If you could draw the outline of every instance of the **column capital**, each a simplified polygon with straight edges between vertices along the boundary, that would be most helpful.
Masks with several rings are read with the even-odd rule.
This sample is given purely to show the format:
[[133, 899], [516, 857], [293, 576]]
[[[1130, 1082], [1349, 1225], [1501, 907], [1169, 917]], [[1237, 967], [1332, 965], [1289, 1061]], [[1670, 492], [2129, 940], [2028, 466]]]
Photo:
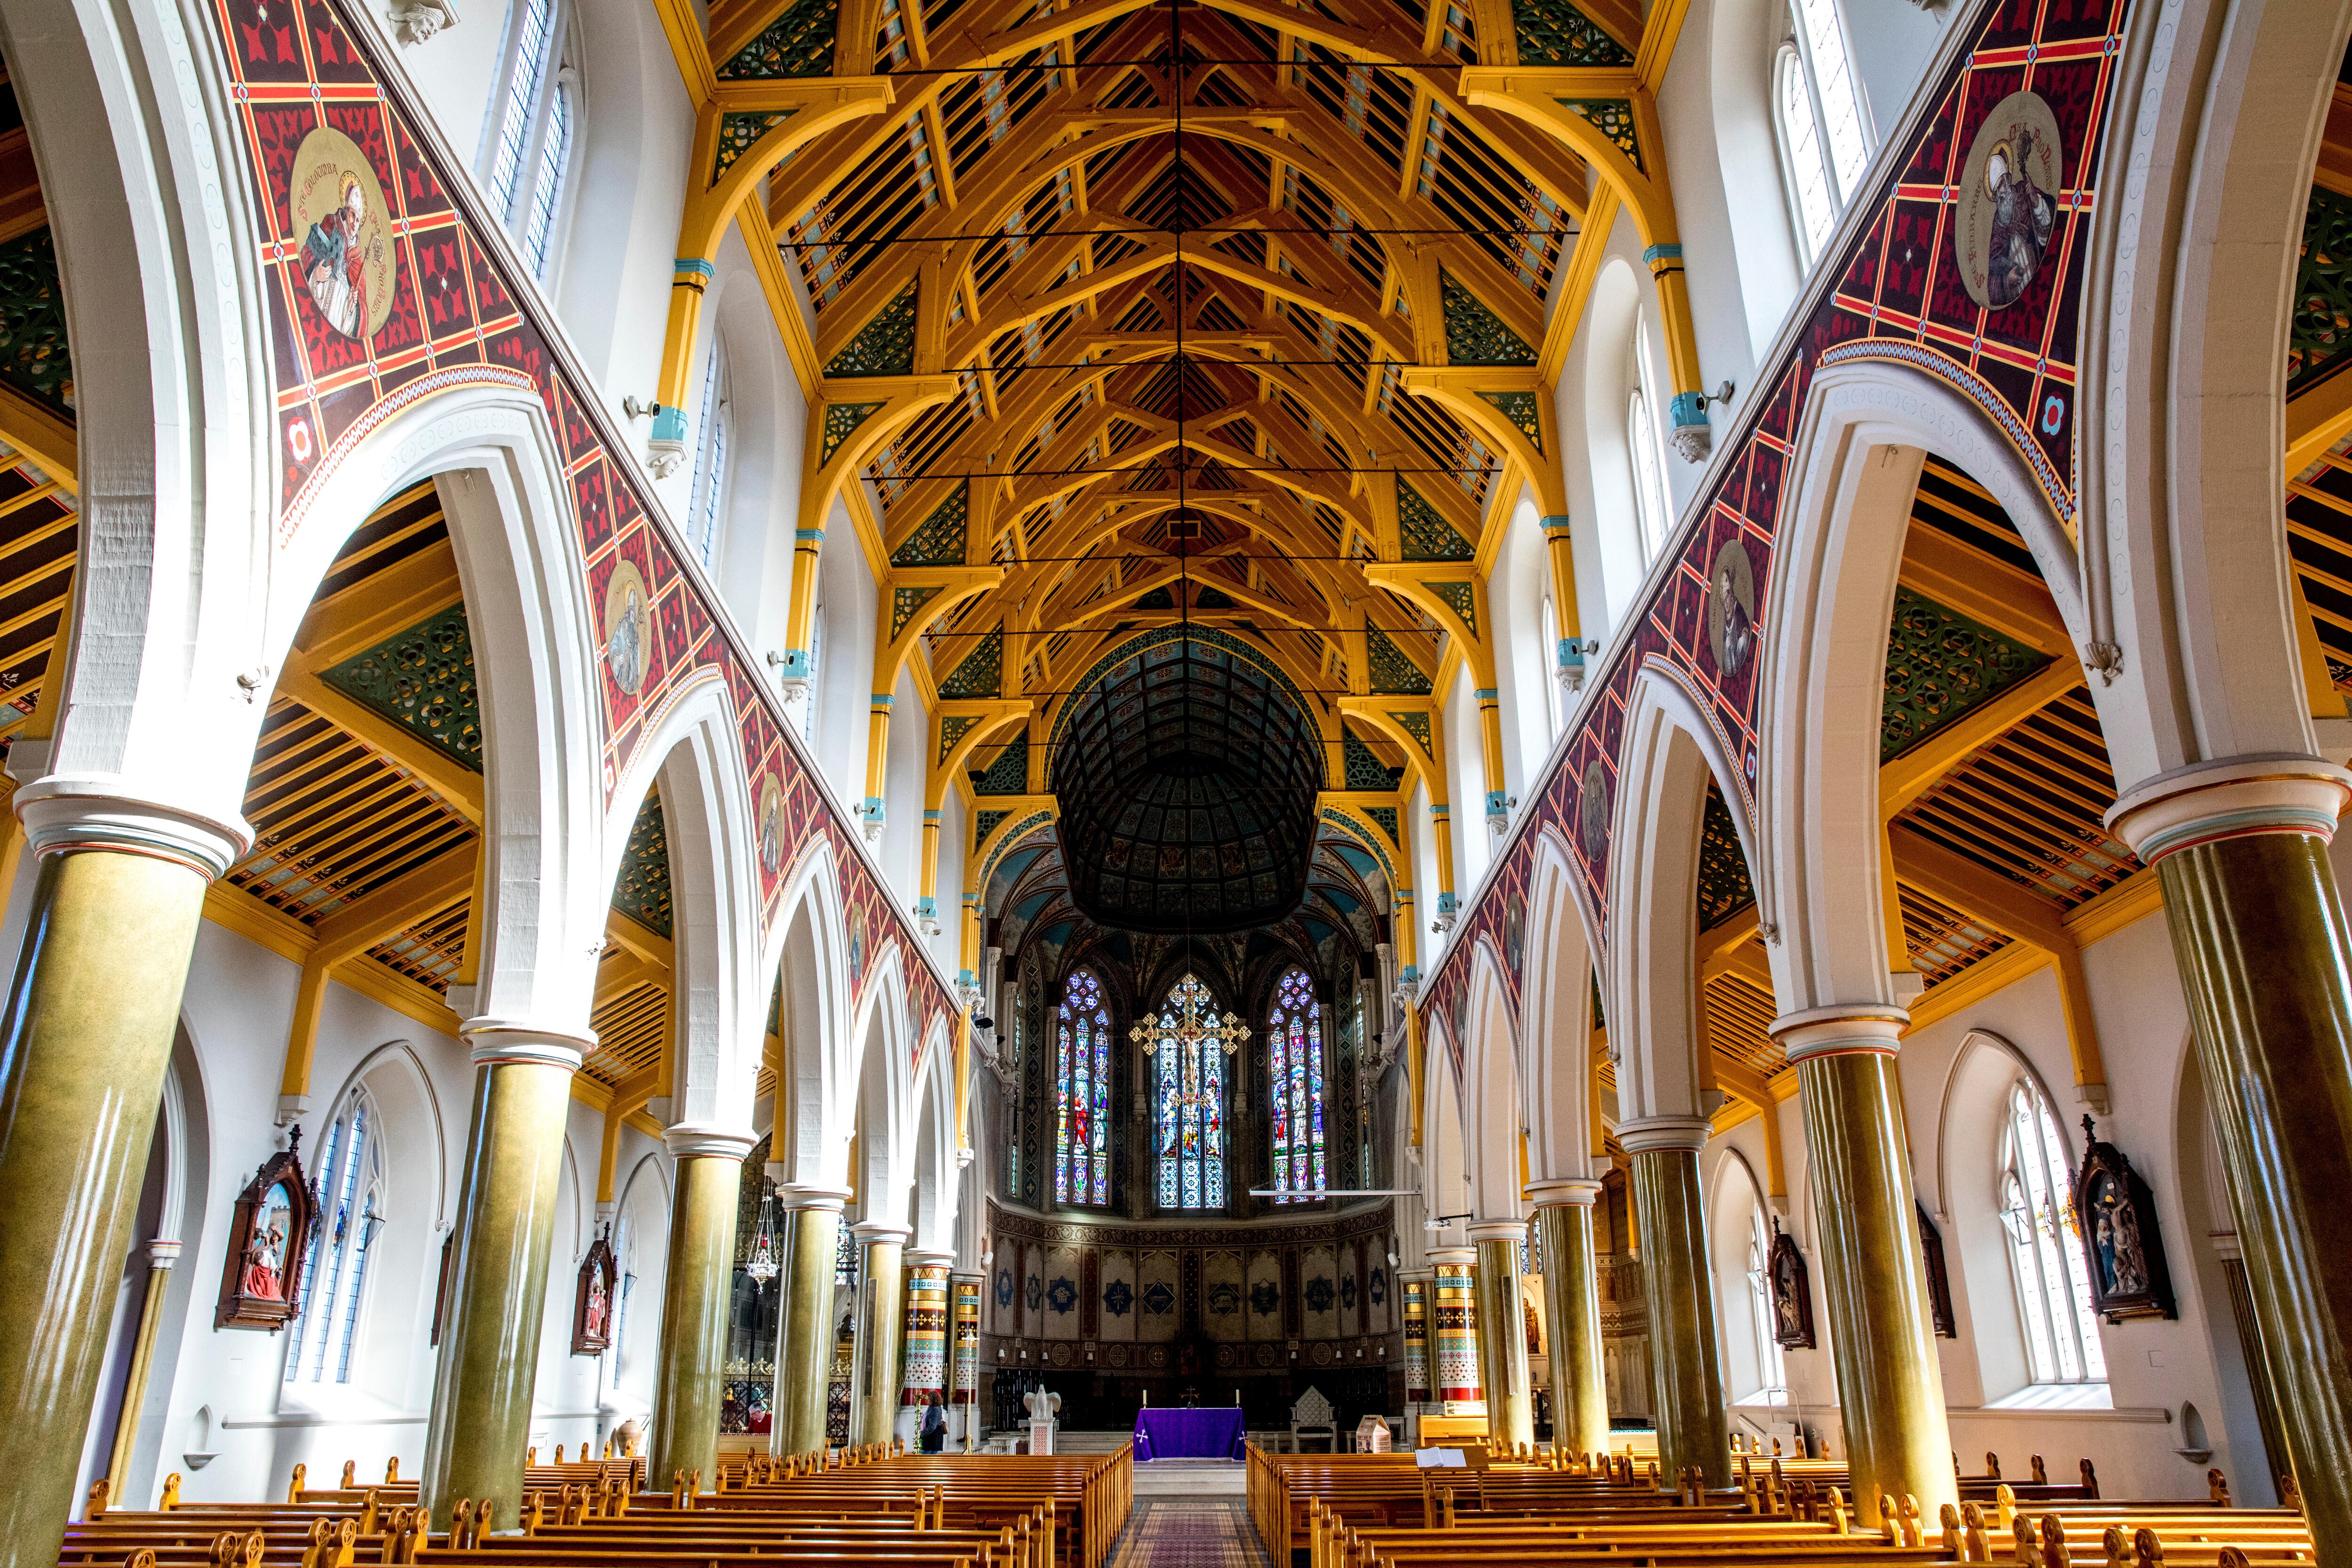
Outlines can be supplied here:
[[153, 797], [115, 774], [54, 774], [20, 786], [10, 801], [37, 858], [86, 849], [142, 855], [180, 864], [210, 880], [217, 879], [251, 847], [254, 831], [234, 809], [202, 809]]
[[181, 1240], [158, 1238], [150, 1242], [148, 1249], [151, 1269], [165, 1270], [174, 1267], [182, 1253], [184, 1245]]
[[1528, 1189], [1530, 1199], [1538, 1207], [1565, 1205], [1591, 1206], [1604, 1187], [1601, 1181], [1589, 1178], [1571, 1177], [1546, 1179], [1531, 1183]]
[[913, 1234], [911, 1227], [885, 1221], [862, 1221], [851, 1226], [851, 1235], [861, 1245], [903, 1245]]
[[982, 1272], [955, 1270], [950, 1267], [950, 1283], [958, 1285], [970, 1284], [977, 1288], [985, 1285], [987, 1276]]
[[953, 1251], [932, 1249], [909, 1249], [903, 1254], [904, 1264], [910, 1268], [930, 1268], [945, 1270], [951, 1268], [954, 1259]]
[[1475, 1247], [1433, 1249], [1424, 1254], [1431, 1263], [1444, 1268], [1467, 1268], [1475, 1266], [1477, 1258]]
[[1486, 1242], [1524, 1243], [1528, 1233], [1528, 1220], [1516, 1218], [1507, 1219], [1475, 1219], [1466, 1227], [1466, 1233], [1474, 1245]]
[[1400, 1284], [1408, 1283], [1426, 1283], [1433, 1279], [1435, 1272], [1433, 1268], [1425, 1268], [1414, 1269], [1401, 1269], [1396, 1272], [1395, 1278]]
[[756, 1142], [749, 1132], [706, 1123], [678, 1123], [665, 1129], [664, 1142], [674, 1159], [700, 1157], [727, 1159], [740, 1162], [746, 1157]]
[[846, 1189], [826, 1187], [812, 1184], [792, 1184], [779, 1187], [776, 1195], [780, 1208], [787, 1210], [825, 1210], [837, 1214], [843, 1211], [852, 1193]]
[[569, 1071], [577, 1071], [584, 1058], [595, 1050], [598, 1037], [593, 1033], [544, 1028], [522, 1021], [477, 1017], [461, 1024], [458, 1037], [468, 1047], [474, 1067], [512, 1064], [556, 1066]]
[[1899, 1051], [1901, 1034], [1909, 1023], [1908, 1012], [1896, 1005], [1875, 1003], [1831, 1005], [1774, 1018], [1767, 1031], [1782, 1048], [1790, 1064], [1812, 1058], [1848, 1055], [1895, 1055]]
[[1695, 1152], [1703, 1148], [1712, 1131], [1712, 1124], [1706, 1117], [1692, 1115], [1657, 1115], [1618, 1123], [1617, 1132], [1621, 1146], [1629, 1153], [1654, 1151], [1675, 1151]]
[[2283, 754], [2245, 757], [2181, 768], [2147, 779], [2122, 795], [2105, 815], [2105, 826], [2149, 866], [2181, 849], [2223, 839], [2263, 834], [2303, 834], [2328, 842], [2352, 790], [2352, 771], [2314, 757]]

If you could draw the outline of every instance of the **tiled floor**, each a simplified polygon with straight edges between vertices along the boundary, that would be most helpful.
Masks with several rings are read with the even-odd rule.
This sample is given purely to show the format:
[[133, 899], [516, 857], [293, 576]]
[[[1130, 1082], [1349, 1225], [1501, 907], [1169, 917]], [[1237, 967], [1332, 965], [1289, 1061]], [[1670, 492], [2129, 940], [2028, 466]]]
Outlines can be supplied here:
[[1113, 1568], [1265, 1568], [1265, 1560], [1242, 1496], [1200, 1495], [1211, 1477], [1199, 1476], [1192, 1495], [1146, 1496], [1142, 1489], [1145, 1470], [1157, 1467], [1139, 1467], [1137, 1502]]

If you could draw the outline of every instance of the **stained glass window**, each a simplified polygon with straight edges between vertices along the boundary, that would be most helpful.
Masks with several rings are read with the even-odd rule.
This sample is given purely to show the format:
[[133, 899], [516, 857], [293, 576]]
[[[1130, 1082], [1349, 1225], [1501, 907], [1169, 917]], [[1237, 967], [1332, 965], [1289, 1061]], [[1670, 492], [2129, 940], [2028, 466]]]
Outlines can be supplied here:
[[1100, 982], [1090, 971], [1078, 970], [1069, 977], [1062, 1004], [1055, 1013], [1057, 1107], [1055, 1190], [1057, 1202], [1100, 1205], [1108, 1203], [1108, 1152], [1110, 1025]]
[[2031, 1079], [2020, 1079], [2010, 1093], [2000, 1187], [2000, 1216], [2011, 1241], [2011, 1260], [2026, 1340], [2030, 1373], [2033, 1383], [2105, 1383], [2107, 1374], [2085, 1271], [2068, 1152], [2047, 1102]]
[[[1307, 973], [1294, 967], [1278, 981], [1269, 1019], [1269, 1097], [1273, 1186], [1296, 1193], [1319, 1192], [1327, 1186], [1321, 1026], [1320, 1008]], [[1303, 1195], [1276, 1198], [1277, 1203], [1311, 1201]]]
[[[348, 1383], [368, 1269], [370, 1246], [381, 1223], [382, 1154], [375, 1143], [369, 1103], [360, 1089], [353, 1089], [324, 1138], [313, 1188], [320, 1209], [303, 1258], [299, 1296], [302, 1310], [292, 1325], [283, 1373], [286, 1382]], [[315, 1339], [308, 1326], [317, 1323]]]
[[1189, 973], [1172, 988], [1160, 1013], [1154, 1067], [1159, 1142], [1158, 1203], [1162, 1209], [1212, 1209], [1224, 1207], [1223, 1126], [1225, 1058], [1222, 1044], [1213, 1039], [1182, 1040], [1178, 1028], [1188, 1014], [1204, 1021], [1214, 1010], [1207, 987]]

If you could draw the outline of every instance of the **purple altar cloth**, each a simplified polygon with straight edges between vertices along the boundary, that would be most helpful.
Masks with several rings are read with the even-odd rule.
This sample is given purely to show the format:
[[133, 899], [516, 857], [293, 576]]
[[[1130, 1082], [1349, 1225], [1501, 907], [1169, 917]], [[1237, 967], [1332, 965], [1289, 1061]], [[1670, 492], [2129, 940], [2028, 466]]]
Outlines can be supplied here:
[[1139, 1413], [1134, 1428], [1134, 1458], [1139, 1462], [1162, 1458], [1214, 1458], [1238, 1460], [1244, 1458], [1245, 1433], [1243, 1410], [1233, 1405], [1199, 1408], [1146, 1407]]

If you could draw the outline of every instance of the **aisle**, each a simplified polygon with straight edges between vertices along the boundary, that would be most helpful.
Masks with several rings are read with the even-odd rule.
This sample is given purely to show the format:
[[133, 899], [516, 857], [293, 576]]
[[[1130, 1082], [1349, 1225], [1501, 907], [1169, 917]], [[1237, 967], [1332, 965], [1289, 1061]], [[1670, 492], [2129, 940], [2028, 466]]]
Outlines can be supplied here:
[[1114, 1568], [1265, 1568], [1265, 1560], [1242, 1497], [1196, 1496], [1139, 1497], [1127, 1531], [1115, 1560]]

